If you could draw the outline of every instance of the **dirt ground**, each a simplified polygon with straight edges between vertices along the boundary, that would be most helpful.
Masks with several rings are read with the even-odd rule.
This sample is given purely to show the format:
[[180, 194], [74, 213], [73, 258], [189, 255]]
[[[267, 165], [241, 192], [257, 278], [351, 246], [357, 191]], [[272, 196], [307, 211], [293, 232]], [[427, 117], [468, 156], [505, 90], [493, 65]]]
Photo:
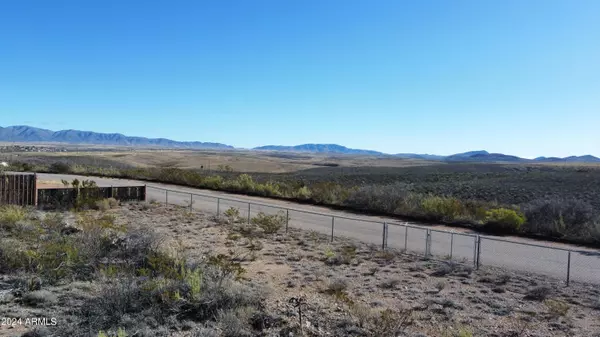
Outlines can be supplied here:
[[[487, 268], [475, 271], [471, 266], [445, 261], [432, 261], [391, 251], [381, 252], [380, 247], [342, 239], [330, 242], [327, 237], [315, 233], [291, 229], [287, 234], [282, 231], [251, 240], [235, 229], [238, 225], [197, 212], [191, 212], [181, 207], [142, 203], [126, 205], [111, 211], [119, 222], [135, 226], [154, 228], [164, 239], [166, 249], [181, 250], [192, 259], [199, 259], [208, 254], [224, 253], [241, 257], [246, 281], [264, 285], [270, 294], [266, 303], [267, 311], [289, 326], [299, 325], [298, 309], [289, 303], [292, 298], [302, 298], [305, 303], [303, 313], [303, 333], [308, 336], [375, 336], [368, 327], [374, 314], [384, 309], [391, 309], [401, 314], [404, 336], [464, 336], [516, 337], [525, 336], [574, 336], [589, 337], [600, 336], [600, 289], [596, 286], [574, 283], [566, 289], [560, 281], [538, 276]], [[91, 282], [77, 282], [49, 288], [45, 305], [32, 307], [15, 300], [8, 285], [11, 276], [3, 275], [0, 279], [0, 307], [3, 317], [37, 317], [58, 318], [57, 325], [68, 320], [79, 303], [93, 294], [98, 284]], [[170, 327], [172, 336], [198, 336], [189, 323], [179, 322]], [[0, 328], [0, 336], [18, 336], [27, 330], [27, 326], [3, 324]], [[264, 336], [299, 336], [282, 330]]]

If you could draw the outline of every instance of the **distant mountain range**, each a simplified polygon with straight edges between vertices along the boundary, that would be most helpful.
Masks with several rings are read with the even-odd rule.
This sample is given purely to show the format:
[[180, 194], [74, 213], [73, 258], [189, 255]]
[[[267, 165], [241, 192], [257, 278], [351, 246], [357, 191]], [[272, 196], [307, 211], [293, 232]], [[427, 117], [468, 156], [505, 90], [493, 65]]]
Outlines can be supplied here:
[[253, 150], [275, 151], [282, 152], [299, 152], [322, 153], [342, 154], [363, 155], [368, 155], [381, 156], [386, 154], [376, 151], [369, 150], [353, 149], [345, 147], [340, 145], [334, 144], [302, 144], [304, 145], [292, 146], [284, 146], [272, 145], [264, 146], [253, 148]]
[[234, 147], [220, 143], [200, 142], [182, 142], [161, 138], [129, 137], [122, 134], [114, 133], [109, 134], [105, 133], [98, 133], [89, 131], [69, 130], [54, 131], [27, 126], [11, 126], [7, 127], [0, 127], [0, 141], [9, 142], [54, 142], [76, 144], [113, 145], [120, 146], [155, 147], [198, 149], [234, 149]]
[[[209, 149], [234, 150], [233, 146], [219, 143], [190, 141], [189, 142], [177, 141], [161, 138], [131, 137], [116, 133], [98, 133], [89, 131], [69, 130], [54, 131], [27, 126], [10, 126], [8, 127], [0, 127], [0, 142], [51, 142], [77, 144], [149, 147], [174, 148], [181, 149]], [[473, 151], [446, 156], [427, 154], [416, 154], [410, 153], [388, 154], [376, 151], [350, 148], [335, 144], [302, 144], [304, 145], [290, 146], [270, 145], [257, 147], [252, 149], [259, 151], [292, 152], [379, 156], [412, 159], [433, 160], [452, 162], [571, 162], [600, 163], [600, 159], [591, 155], [577, 156], [572, 156], [564, 158], [550, 157], [540, 157], [533, 159], [527, 159], [499, 153], [490, 153], [486, 151]]]

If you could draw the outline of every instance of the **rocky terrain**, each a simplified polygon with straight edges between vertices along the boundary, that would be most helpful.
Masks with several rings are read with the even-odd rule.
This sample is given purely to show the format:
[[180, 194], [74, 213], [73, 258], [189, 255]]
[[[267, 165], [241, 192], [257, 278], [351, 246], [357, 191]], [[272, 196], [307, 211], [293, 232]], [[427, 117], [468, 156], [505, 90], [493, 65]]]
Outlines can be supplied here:
[[[0, 336], [403, 336], [500, 336], [600, 336], [600, 289], [596, 286], [574, 283], [566, 288], [560, 281], [538, 276], [487, 268], [475, 270], [469, 265], [448, 261], [426, 260], [354, 241], [340, 239], [333, 242], [321, 234], [291, 229], [287, 234], [280, 226], [281, 217], [264, 215], [253, 219], [252, 224], [245, 224], [232, 208], [217, 218], [176, 206], [142, 203], [124, 205], [100, 206], [101, 210], [58, 214], [27, 211], [17, 217], [4, 215], [0, 217], [3, 233], [0, 243], [0, 310], [3, 315], [23, 322], [0, 325]], [[24, 250], [33, 243], [42, 255], [42, 248], [72, 256], [51, 269], [40, 262], [37, 269], [21, 268], [6, 255], [13, 249]], [[69, 241], [68, 236], [80, 241], [89, 238], [110, 238], [108, 253], [81, 261], [77, 256], [88, 256], [83, 246], [75, 255], [72, 249], [63, 249]], [[59, 240], [62, 248], [29, 242], [25, 233], [33, 226], [43, 231], [42, 240]], [[152, 296], [146, 294], [147, 288], [133, 286], [157, 279], [173, 281]], [[138, 267], [135, 256], [155, 256], [155, 248], [166, 254], [161, 260]], [[171, 270], [166, 255], [185, 262], [183, 283], [178, 283], [178, 269]], [[47, 317], [44, 326], [22, 323], [29, 317]], [[194, 293], [193, 270], [202, 270], [202, 280]], [[209, 310], [206, 303], [219, 303], [212, 316], [197, 314]], [[29, 252], [25, 256], [42, 261], [48, 260]], [[222, 278], [210, 276], [212, 266]], [[176, 284], [178, 291], [171, 293], [166, 290]], [[114, 252], [128, 252], [125, 258]], [[142, 306], [140, 297], [150, 301]], [[114, 237], [104, 230], [117, 231]], [[55, 270], [72, 271], [57, 274]], [[138, 291], [132, 297], [132, 287]]]

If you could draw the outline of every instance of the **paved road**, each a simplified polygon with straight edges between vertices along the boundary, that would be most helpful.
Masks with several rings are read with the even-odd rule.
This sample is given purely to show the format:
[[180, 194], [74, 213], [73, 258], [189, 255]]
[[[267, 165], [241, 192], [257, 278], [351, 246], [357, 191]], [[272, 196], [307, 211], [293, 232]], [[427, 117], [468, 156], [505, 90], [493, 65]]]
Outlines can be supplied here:
[[[193, 208], [204, 212], [216, 214], [217, 208], [221, 213], [232, 206], [238, 208], [243, 217], [248, 217], [248, 203], [250, 203], [250, 215], [254, 216], [259, 212], [273, 214], [288, 208], [290, 220], [289, 226], [331, 235], [333, 226], [334, 236], [344, 236], [379, 245], [382, 245], [383, 223], [388, 223], [388, 247], [406, 249], [410, 252], [424, 254], [426, 245], [426, 228], [431, 229], [431, 254], [440, 257], [448, 257], [473, 263], [475, 254], [475, 235], [464, 229], [453, 229], [443, 226], [421, 226], [416, 223], [403, 222], [391, 218], [351, 214], [347, 212], [335, 211], [322, 207], [256, 197], [236, 195], [220, 192], [175, 186], [175, 185], [148, 183], [147, 199], [173, 204], [189, 206], [191, 199]], [[480, 247], [480, 265], [485, 266], [492, 266], [543, 274], [566, 280], [568, 272], [572, 281], [590, 282], [600, 284], [600, 251], [565, 244], [547, 243], [520, 238], [500, 238], [488, 236], [481, 236]], [[38, 180], [54, 181], [78, 179], [92, 179], [100, 186], [142, 185], [147, 183], [139, 181], [107, 178], [94, 178], [70, 175], [38, 174]], [[572, 250], [570, 258], [570, 271], [568, 271], [569, 254], [568, 250]]]

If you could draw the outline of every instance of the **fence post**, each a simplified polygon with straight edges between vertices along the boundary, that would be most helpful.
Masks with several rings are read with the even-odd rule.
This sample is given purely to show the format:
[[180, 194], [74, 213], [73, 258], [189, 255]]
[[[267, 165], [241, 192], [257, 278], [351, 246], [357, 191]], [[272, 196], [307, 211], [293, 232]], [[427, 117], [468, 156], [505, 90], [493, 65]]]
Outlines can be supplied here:
[[251, 218], [251, 203], [248, 203], [248, 224], [250, 224]]
[[193, 207], [193, 195], [194, 194], [190, 193], [190, 211], [192, 211]]
[[408, 234], [408, 226], [405, 225], [405, 235], [404, 248], [404, 252], [407, 252], [407, 248]]
[[568, 251], [568, 258], [567, 275], [567, 281], [566, 283], [568, 288], [570, 282], [570, 278], [571, 260], [571, 251]]
[[478, 271], [480, 264], [480, 252], [481, 242], [481, 238], [478, 234], [477, 239], [477, 258], [476, 263], [477, 261], [476, 268]]
[[332, 216], [331, 232], [331, 242], [333, 242], [334, 238], [334, 226], [335, 218], [336, 217]]
[[388, 245], [389, 231], [389, 224], [386, 223], [385, 226], [385, 247], [387, 250]]
[[384, 221], [383, 225], [382, 236], [382, 250], [385, 250], [386, 233], [386, 224]]
[[217, 198], [217, 218], [220, 218], [220, 198]]
[[429, 257], [430, 245], [430, 230], [428, 229], [426, 230], [425, 245], [425, 258], [427, 258]]
[[168, 205], [168, 190], [165, 190], [166, 194], [166, 205]]
[[285, 229], [286, 233], [288, 233], [289, 219], [289, 209], [286, 209], [286, 225]]
[[476, 266], [477, 250], [477, 236], [474, 236], [474, 246], [473, 257], [474, 267]]
[[451, 236], [451, 240], [450, 255], [450, 259], [452, 259], [453, 253], [453, 244], [454, 238], [454, 234], [452, 231]]

